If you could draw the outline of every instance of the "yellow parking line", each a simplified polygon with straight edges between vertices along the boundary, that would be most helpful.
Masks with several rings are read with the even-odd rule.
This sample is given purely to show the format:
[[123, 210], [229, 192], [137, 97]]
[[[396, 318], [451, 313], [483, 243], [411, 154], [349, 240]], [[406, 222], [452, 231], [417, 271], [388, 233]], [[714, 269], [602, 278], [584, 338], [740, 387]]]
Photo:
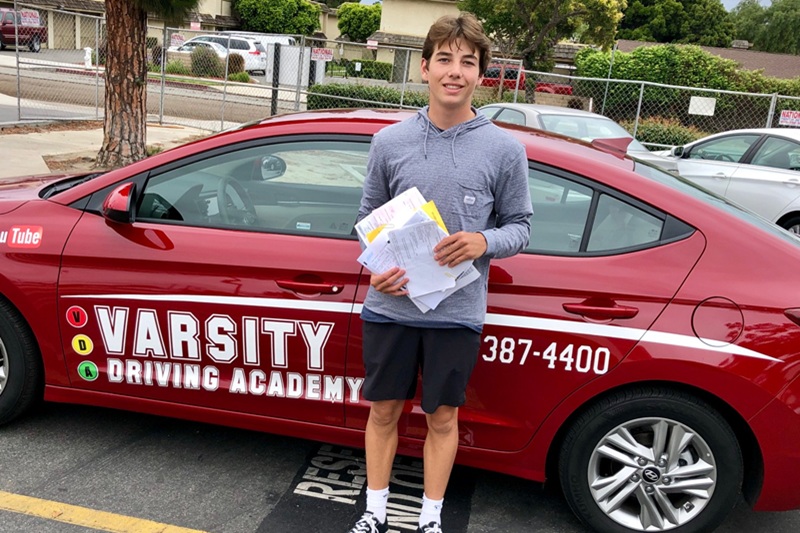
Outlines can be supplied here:
[[0, 510], [4, 510], [104, 531], [116, 533], [205, 533], [200, 531], [112, 513], [26, 496], [0, 491]]

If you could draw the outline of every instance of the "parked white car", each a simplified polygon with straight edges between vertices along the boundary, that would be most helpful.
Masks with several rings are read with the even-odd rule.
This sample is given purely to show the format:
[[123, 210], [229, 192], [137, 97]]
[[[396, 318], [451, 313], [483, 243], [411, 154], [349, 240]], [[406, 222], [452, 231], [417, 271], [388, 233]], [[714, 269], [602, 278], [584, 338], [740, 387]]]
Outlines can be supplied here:
[[167, 51], [185, 54], [191, 54], [195, 49], [204, 47], [213, 50], [219, 58], [225, 60], [228, 54], [228, 49], [221, 45], [215, 42], [193, 41], [186, 41], [183, 45], [176, 47], [170, 47]]
[[674, 161], [649, 151], [621, 126], [606, 116], [586, 111], [563, 107], [522, 103], [496, 103], [481, 107], [478, 111], [493, 120], [536, 128], [591, 142], [596, 139], [630, 139], [626, 152], [631, 156], [659, 167], [667, 171], [676, 172], [677, 167]]
[[763, 128], [734, 130], [712, 135], [682, 146], [658, 153], [674, 160], [677, 164], [680, 175], [724, 197], [737, 203], [795, 233], [800, 235], [800, 128]]
[[267, 52], [263, 45], [259, 42], [250, 38], [219, 34], [210, 34], [194, 37], [186, 41], [182, 46], [192, 43], [199, 42], [210, 42], [219, 44], [231, 52], [238, 53], [244, 57], [245, 61], [245, 70], [250, 73], [259, 72], [266, 75], [267, 63]]

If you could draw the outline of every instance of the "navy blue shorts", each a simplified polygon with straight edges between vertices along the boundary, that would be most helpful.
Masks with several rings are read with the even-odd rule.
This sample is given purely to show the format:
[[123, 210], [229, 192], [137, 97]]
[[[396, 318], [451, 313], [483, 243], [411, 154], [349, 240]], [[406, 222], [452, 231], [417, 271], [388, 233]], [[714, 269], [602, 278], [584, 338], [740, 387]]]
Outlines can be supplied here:
[[365, 322], [363, 324], [363, 357], [366, 376], [363, 391], [364, 398], [370, 401], [414, 399], [416, 391], [418, 373], [422, 373], [422, 409], [430, 415], [441, 405], [456, 407], [463, 405], [466, 399], [466, 387], [478, 357], [481, 335], [468, 328], [420, 328], [391, 323]]

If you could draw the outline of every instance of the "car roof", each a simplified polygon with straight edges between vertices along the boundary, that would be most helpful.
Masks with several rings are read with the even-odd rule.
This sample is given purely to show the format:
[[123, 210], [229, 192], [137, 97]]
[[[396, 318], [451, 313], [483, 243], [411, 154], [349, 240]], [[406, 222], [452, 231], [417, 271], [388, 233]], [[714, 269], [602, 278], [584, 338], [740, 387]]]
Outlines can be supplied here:
[[498, 107], [518, 110], [518, 111], [541, 115], [551, 114], [552, 115], [581, 116], [599, 118], [607, 120], [612, 120], [605, 116], [591, 112], [572, 108], [538, 104], [502, 102], [498, 103], [488, 104], [482, 107]]
[[740, 129], [721, 132], [698, 139], [693, 143], [725, 135], [741, 134], [775, 135], [792, 139], [800, 142], [800, 128], [750, 128], [748, 129]]

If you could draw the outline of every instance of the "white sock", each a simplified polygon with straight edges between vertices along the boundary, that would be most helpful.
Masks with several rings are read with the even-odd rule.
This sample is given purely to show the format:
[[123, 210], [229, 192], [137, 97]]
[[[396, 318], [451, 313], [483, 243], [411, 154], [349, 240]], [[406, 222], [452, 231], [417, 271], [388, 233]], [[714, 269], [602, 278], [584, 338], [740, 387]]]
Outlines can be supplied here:
[[432, 522], [436, 522], [437, 524], [441, 524], [441, 511], [443, 504], [443, 499], [435, 500], [430, 499], [423, 493], [423, 502], [422, 509], [419, 520], [419, 526], [423, 526]]
[[389, 493], [389, 486], [381, 490], [374, 490], [367, 488], [366, 495], [367, 493], [367, 504], [366, 511], [372, 513], [379, 522], [384, 523], [386, 522], [386, 510]]

